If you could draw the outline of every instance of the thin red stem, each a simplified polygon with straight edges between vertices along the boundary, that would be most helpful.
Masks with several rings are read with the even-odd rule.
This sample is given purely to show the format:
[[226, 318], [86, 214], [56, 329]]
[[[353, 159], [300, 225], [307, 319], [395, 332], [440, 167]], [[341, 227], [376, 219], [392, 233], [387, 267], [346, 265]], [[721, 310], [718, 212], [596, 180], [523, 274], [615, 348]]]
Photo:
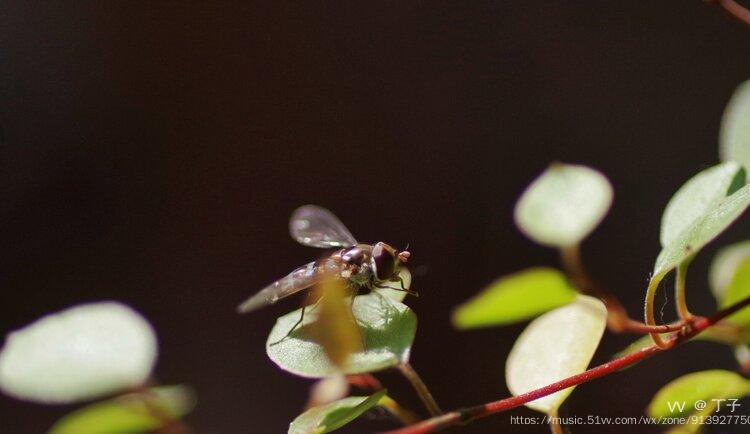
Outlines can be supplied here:
[[460, 409], [410, 426], [388, 432], [383, 434], [424, 434], [436, 432], [448, 427], [467, 423], [477, 419], [506, 411], [520, 406], [537, 399], [557, 392], [607, 375], [651, 357], [658, 353], [672, 348], [690, 339], [721, 320], [750, 305], [750, 296], [739, 302], [706, 318], [696, 318], [693, 323], [685, 325], [683, 329], [666, 340], [667, 348], [663, 349], [653, 345], [590, 369], [586, 371], [524, 394], [492, 402], [482, 405]]
[[713, 4], [722, 9], [728, 14], [735, 19], [740, 22], [750, 27], [750, 12], [749, 10], [733, 0], [707, 0], [707, 3]]

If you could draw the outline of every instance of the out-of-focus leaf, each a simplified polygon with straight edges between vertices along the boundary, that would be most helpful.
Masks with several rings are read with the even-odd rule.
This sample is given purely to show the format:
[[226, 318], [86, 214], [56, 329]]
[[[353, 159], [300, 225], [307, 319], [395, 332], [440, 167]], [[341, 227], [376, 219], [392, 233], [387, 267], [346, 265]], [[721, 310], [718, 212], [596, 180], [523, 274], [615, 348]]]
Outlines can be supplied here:
[[0, 354], [0, 388], [7, 394], [20, 399], [45, 403], [68, 403], [96, 398], [142, 385], [149, 377], [157, 357], [157, 340], [153, 329], [143, 317], [125, 305], [114, 302], [101, 302], [76, 306], [44, 317], [19, 330], [9, 334]]
[[[737, 303], [750, 296], [750, 257], [738, 265], [734, 271], [733, 277], [729, 285], [726, 289], [723, 297], [719, 303], [719, 308], [725, 308]], [[745, 327], [750, 325], [750, 309], [743, 309], [727, 318], [727, 321], [738, 326]]]
[[317, 381], [311, 388], [310, 394], [306, 408], [313, 407], [327, 404], [343, 398], [348, 394], [349, 388], [349, 384], [345, 376], [341, 374], [334, 374]]
[[[361, 334], [364, 339], [365, 349], [350, 355], [345, 365], [340, 370], [345, 374], [354, 374], [377, 371], [395, 366], [408, 360], [417, 325], [417, 317], [406, 305], [377, 293], [356, 296], [353, 305], [353, 312]], [[276, 323], [268, 338], [266, 348], [268, 356], [282, 369], [304, 377], [321, 378], [332, 374], [338, 371], [326, 355], [322, 345], [317, 341], [312, 324], [316, 321], [320, 313], [318, 308], [307, 309], [303, 323], [294, 330], [288, 337], [284, 338], [301, 316], [301, 311], [297, 310], [278, 318]]]
[[61, 419], [50, 429], [49, 434], [131, 434], [151, 432], [175, 420], [179, 419], [192, 411], [196, 402], [195, 394], [190, 388], [183, 386], [169, 386], [150, 389], [145, 392], [134, 393], [89, 405], [65, 416]]
[[586, 166], [554, 163], [529, 185], [516, 204], [514, 215], [516, 223], [520, 230], [537, 243], [553, 247], [565, 247], [577, 245], [592, 232], [605, 216], [611, 205], [613, 198], [613, 190], [607, 178], [599, 172]]
[[565, 276], [555, 269], [538, 267], [525, 270], [499, 279], [473, 298], [457, 307], [453, 314], [453, 322], [456, 327], [463, 329], [511, 324], [532, 318], [550, 310], [567, 304], [575, 300], [577, 293], [569, 284]]
[[362, 337], [352, 314], [352, 308], [349, 303], [348, 291], [345, 283], [338, 279], [324, 279], [315, 289], [320, 300], [318, 307], [319, 314], [317, 320], [309, 326], [315, 339], [323, 348], [330, 362], [336, 367], [343, 368], [351, 354], [362, 350]]
[[731, 98], [724, 112], [721, 124], [719, 141], [720, 145], [719, 151], [721, 159], [726, 162], [732, 160], [737, 162], [750, 169], [750, 81], [746, 81], [738, 86]]
[[368, 397], [361, 396], [345, 398], [335, 402], [321, 406], [314, 407], [308, 410], [299, 416], [291, 423], [288, 434], [319, 434], [331, 432], [340, 428], [354, 420], [378, 404], [378, 402], [385, 395], [386, 391], [382, 390]]
[[716, 254], [711, 264], [709, 271], [709, 281], [711, 289], [717, 301], [721, 301], [724, 297], [727, 288], [733, 279], [737, 266], [750, 259], [750, 239], [721, 248]]
[[683, 415], [695, 411], [695, 403], [700, 400], [708, 402], [712, 399], [733, 398], [741, 398], [750, 393], [750, 382], [741, 376], [733, 372], [722, 370], [708, 370], [685, 375], [672, 381], [660, 389], [655, 395], [648, 407], [647, 414], [651, 417], [657, 418]]
[[738, 163], [730, 161], [715, 166], [700, 172], [685, 183], [680, 188], [672, 197], [668, 203], [662, 215], [660, 239], [662, 246], [666, 247], [673, 243], [679, 236], [698, 221], [702, 219], [705, 214], [715, 208], [717, 204], [734, 191], [745, 183], [745, 172]]
[[[607, 310], [602, 302], [593, 297], [578, 295], [574, 302], [546, 313], [532, 321], [517, 339], [506, 362], [506, 381], [509, 389], [514, 396], [522, 394], [585, 371], [598, 346], [607, 323]], [[526, 404], [530, 408], [552, 415], [556, 414], [558, 408], [572, 391], [572, 387], [538, 399]]]

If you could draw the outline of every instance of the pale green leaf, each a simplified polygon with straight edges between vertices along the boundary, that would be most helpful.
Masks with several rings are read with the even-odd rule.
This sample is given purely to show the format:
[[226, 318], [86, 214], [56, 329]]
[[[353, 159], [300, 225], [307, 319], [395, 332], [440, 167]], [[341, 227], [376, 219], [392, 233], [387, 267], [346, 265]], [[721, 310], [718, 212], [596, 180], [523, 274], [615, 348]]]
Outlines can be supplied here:
[[463, 329], [511, 324], [535, 317], [543, 313], [571, 302], [576, 298], [577, 293], [569, 284], [565, 276], [555, 269], [538, 267], [529, 269], [503, 277], [493, 283], [475, 297], [457, 307], [453, 314], [453, 324], [457, 327]]
[[595, 229], [609, 210], [613, 199], [613, 190], [607, 178], [599, 172], [586, 166], [556, 163], [551, 165], [537, 178], [529, 186], [522, 195], [516, 205], [514, 215], [516, 223], [520, 230], [537, 243], [553, 247], [565, 247], [577, 245]]
[[718, 203], [744, 183], [745, 172], [739, 164], [731, 161], [723, 163], [700, 172], [682, 185], [669, 201], [662, 216], [660, 240], [663, 247], [669, 246], [685, 231], [698, 221], [708, 212], [714, 208]]
[[76, 306], [42, 318], [21, 329], [9, 334], [0, 353], [0, 388], [7, 394], [21, 399], [45, 403], [68, 403], [92, 399], [142, 385], [149, 377], [157, 357], [157, 340], [151, 325], [139, 314], [123, 304], [112, 302], [101, 302]]
[[724, 112], [721, 124], [719, 141], [720, 143], [720, 156], [723, 161], [733, 160], [741, 164], [746, 167], [750, 167], [750, 81], [746, 81], [738, 86], [731, 98]]
[[354, 420], [372, 408], [376, 406], [381, 399], [385, 396], [386, 390], [381, 390], [368, 397], [360, 396], [345, 398], [332, 403], [311, 408], [296, 418], [290, 425], [288, 434], [319, 434], [331, 432], [340, 428]]
[[711, 264], [709, 271], [709, 283], [715, 298], [720, 302], [724, 297], [726, 291], [734, 276], [737, 267], [742, 263], [750, 258], [750, 239], [721, 248], [716, 254]]
[[[356, 296], [353, 305], [353, 312], [363, 339], [365, 349], [350, 355], [342, 370], [346, 375], [376, 371], [392, 367], [408, 360], [417, 325], [417, 317], [406, 305], [377, 293]], [[285, 337], [300, 318], [301, 309], [279, 317], [268, 338], [266, 348], [268, 356], [282, 369], [304, 377], [321, 378], [332, 374], [337, 371], [326, 355], [322, 346], [315, 338], [311, 324], [317, 320], [319, 308], [307, 308], [304, 320], [289, 336]]]
[[151, 432], [165, 425], [170, 422], [181, 418], [190, 412], [194, 408], [196, 401], [195, 393], [189, 388], [184, 386], [170, 386], [150, 389], [146, 392], [132, 393], [86, 406], [63, 417], [51, 428], [48, 434], [131, 434]]
[[647, 414], [651, 417], [669, 417], [683, 415], [695, 411], [695, 403], [700, 400], [709, 401], [713, 399], [742, 398], [750, 392], [750, 382], [741, 376], [733, 372], [722, 370], [708, 370], [685, 375], [672, 381], [660, 389], [654, 396], [647, 409]]
[[[719, 308], [723, 309], [733, 305], [747, 298], [750, 294], [750, 257], [739, 264], [734, 271], [733, 277], [725, 291], [723, 298], [719, 302]], [[743, 327], [750, 326], [750, 309], [746, 308], [739, 311], [727, 318], [730, 323]]]
[[[607, 309], [599, 299], [579, 294], [574, 302], [546, 313], [532, 321], [517, 339], [506, 362], [506, 380], [509, 390], [515, 396], [531, 391], [585, 371], [599, 344], [607, 322]], [[527, 403], [528, 407], [547, 414], [556, 414], [558, 408], [572, 391], [572, 387]]]
[[680, 233], [680, 235], [661, 251], [656, 260], [653, 279], [661, 279], [667, 273], [673, 269], [679, 264], [698, 252], [707, 244], [718, 236], [736, 220], [746, 209], [750, 203], [750, 185], [746, 185], [729, 196], [724, 198], [709, 209], [698, 219]]

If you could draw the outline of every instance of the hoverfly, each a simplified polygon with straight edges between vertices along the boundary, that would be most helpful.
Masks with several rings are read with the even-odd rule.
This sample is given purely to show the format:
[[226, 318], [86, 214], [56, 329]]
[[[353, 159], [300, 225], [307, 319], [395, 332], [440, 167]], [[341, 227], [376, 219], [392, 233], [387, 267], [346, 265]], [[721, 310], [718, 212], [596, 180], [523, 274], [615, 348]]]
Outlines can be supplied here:
[[[335, 252], [327, 257], [299, 267], [284, 277], [265, 287], [238, 306], [239, 313], [247, 313], [275, 303], [281, 299], [311, 287], [327, 278], [343, 279], [355, 294], [364, 289], [385, 288], [401, 290], [413, 295], [417, 295], [405, 287], [402, 279], [399, 275], [401, 268], [408, 260], [411, 254], [407, 249], [400, 251], [381, 241], [373, 245], [358, 243], [347, 228], [330, 210], [314, 205], [306, 205], [297, 209], [292, 213], [289, 224], [290, 235], [302, 245], [320, 248], [340, 248]], [[401, 288], [387, 285], [395, 282], [399, 283]], [[303, 321], [301, 317], [290, 333]], [[303, 317], [305, 307], [301, 309]]]

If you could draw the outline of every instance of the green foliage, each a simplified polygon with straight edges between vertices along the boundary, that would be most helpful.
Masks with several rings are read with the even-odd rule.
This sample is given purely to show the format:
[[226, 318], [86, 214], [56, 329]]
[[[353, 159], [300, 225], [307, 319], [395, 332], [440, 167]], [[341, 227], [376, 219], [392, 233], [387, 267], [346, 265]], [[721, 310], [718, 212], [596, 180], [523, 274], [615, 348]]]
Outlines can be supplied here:
[[746, 185], [730, 195], [721, 199], [710, 207], [698, 218], [681, 232], [668, 246], [664, 247], [658, 256], [654, 268], [654, 278], [661, 278], [679, 264], [687, 260], [698, 252], [707, 244], [718, 236], [736, 220], [746, 209], [750, 203], [750, 185]]
[[[517, 339], [508, 357], [506, 364], [506, 381], [509, 389], [513, 395], [519, 395], [585, 371], [597, 348], [606, 326], [607, 318], [607, 309], [601, 301], [593, 297], [578, 295], [574, 302], [549, 312], [533, 320]], [[559, 407], [572, 391], [572, 387], [527, 403], [528, 407], [547, 414], [554, 415]]]
[[720, 302], [724, 298], [724, 294], [734, 276], [737, 266], [746, 260], [750, 260], [750, 239], [724, 247], [717, 252], [711, 264], [709, 271], [709, 281], [711, 289], [716, 299]]
[[[683, 415], [695, 411], [695, 403], [700, 400], [707, 401], [714, 399], [741, 398], [750, 393], [750, 381], [733, 372], [722, 370], [707, 370], [688, 374], [671, 381], [657, 392], [647, 408], [647, 414], [651, 417], [666, 417]], [[684, 406], [678, 406], [674, 403], [681, 404], [684, 402]]]
[[[353, 303], [353, 314], [359, 326], [365, 349], [351, 355], [341, 371], [346, 374], [356, 374], [376, 371], [395, 366], [408, 360], [417, 325], [416, 315], [404, 304], [378, 293], [356, 296]], [[325, 354], [324, 349], [311, 331], [311, 325], [317, 320], [319, 313], [318, 308], [307, 308], [303, 322], [289, 336], [285, 337], [300, 318], [301, 309], [279, 317], [268, 338], [266, 348], [268, 356], [282, 369], [304, 377], [321, 378], [332, 374], [338, 371]]]
[[565, 276], [556, 269], [538, 267], [521, 271], [499, 279], [493, 283], [479, 294], [456, 308], [452, 317], [454, 325], [460, 329], [464, 329], [511, 324], [532, 318], [550, 310], [572, 302], [576, 298], [577, 292], [569, 285]]
[[[734, 271], [732, 279], [725, 291], [723, 297], [719, 302], [719, 308], [725, 308], [734, 304], [750, 296], [750, 258], [738, 264]], [[750, 310], [743, 309], [729, 317], [727, 320], [732, 323], [742, 327], [746, 327], [750, 326]]]
[[146, 392], [129, 394], [90, 405], [75, 411], [63, 417], [51, 428], [48, 434], [133, 434], [151, 432], [165, 425], [186, 415], [194, 408], [196, 401], [195, 393], [189, 388], [184, 386], [170, 386], [150, 389]]
[[750, 167], [750, 81], [746, 81], [739, 86], [734, 93], [724, 112], [722, 120], [719, 140], [720, 142], [720, 155], [723, 161], [731, 160], [736, 161], [746, 167]]
[[677, 240], [680, 235], [697, 222], [701, 220], [703, 216], [725, 198], [745, 183], [745, 173], [739, 164], [730, 161], [702, 171], [686, 182], [674, 195], [668, 203], [662, 215], [660, 239], [662, 247], [667, 247]]
[[386, 390], [381, 390], [368, 397], [360, 396], [349, 397], [324, 405], [311, 408], [299, 416], [291, 423], [288, 434], [319, 434], [331, 432], [340, 428], [357, 418], [372, 408], [376, 406], [381, 399], [385, 396]]
[[44, 403], [68, 403], [93, 399], [140, 386], [149, 378], [157, 357], [157, 343], [154, 331], [145, 319], [127, 306], [112, 301], [80, 305], [44, 317], [17, 331], [10, 333], [0, 354], [0, 387], [6, 393], [17, 398]]
[[577, 245], [592, 232], [605, 216], [611, 205], [613, 198], [612, 188], [606, 177], [597, 171], [585, 166], [556, 163], [549, 166], [524, 192], [516, 204], [514, 216], [517, 226], [530, 238], [540, 244], [553, 247], [565, 247]]

